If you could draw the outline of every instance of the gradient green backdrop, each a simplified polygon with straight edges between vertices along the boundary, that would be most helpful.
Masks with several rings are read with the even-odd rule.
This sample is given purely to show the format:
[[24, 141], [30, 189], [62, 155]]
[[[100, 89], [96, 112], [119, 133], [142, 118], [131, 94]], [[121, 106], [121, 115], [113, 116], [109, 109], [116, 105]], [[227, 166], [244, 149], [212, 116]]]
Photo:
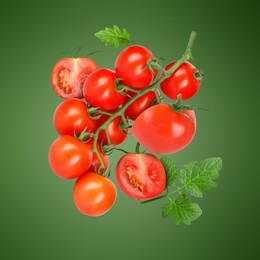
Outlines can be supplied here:
[[[259, 94], [259, 43], [258, 10], [253, 1], [240, 2], [232, 1], [221, 3], [217, 1], [115, 1], [84, 1], [12, 1], [1, 5], [1, 38], [0, 42], [1, 86], [1, 119], [0, 238], [0, 259], [12, 260], [25, 259], [153, 259], [257, 259], [259, 239], [259, 149], [259, 108], [257, 103]], [[54, 93], [50, 84], [50, 75], [53, 64], [65, 55], [74, 55], [79, 47], [83, 48], [82, 53], [86, 54], [96, 50], [102, 51], [92, 56], [100, 66], [112, 68], [119, 50], [104, 46], [93, 36], [96, 31], [114, 24], [127, 28], [130, 32], [133, 40], [148, 47], [158, 57], [164, 57], [168, 61], [178, 58], [184, 50], [191, 30], [196, 30], [198, 34], [193, 54], [205, 71], [206, 75], [199, 94], [190, 101], [191, 105], [209, 108], [209, 112], [197, 111], [198, 127], [196, 137], [188, 148], [172, 156], [179, 168], [186, 162], [220, 155], [224, 161], [218, 188], [207, 193], [198, 202], [204, 214], [190, 226], [176, 226], [172, 220], [160, 218], [163, 201], [142, 205], [128, 198], [118, 191], [117, 203], [109, 213], [99, 218], [93, 218], [82, 215], [75, 209], [71, 194], [74, 181], [67, 181], [59, 178], [50, 170], [47, 159], [49, 146], [57, 136], [52, 125], [52, 113], [61, 100]], [[111, 156], [112, 171], [121, 153], [117, 152]], [[130, 137], [123, 147], [131, 151], [133, 141]]]

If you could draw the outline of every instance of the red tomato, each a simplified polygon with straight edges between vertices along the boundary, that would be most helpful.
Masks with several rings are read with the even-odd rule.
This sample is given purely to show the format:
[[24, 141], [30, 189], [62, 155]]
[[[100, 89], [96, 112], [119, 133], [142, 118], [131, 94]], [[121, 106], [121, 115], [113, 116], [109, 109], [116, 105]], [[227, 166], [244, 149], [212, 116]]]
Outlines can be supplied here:
[[[107, 128], [109, 137], [110, 137], [110, 141], [111, 145], [118, 145], [122, 143], [127, 137], [128, 128], [124, 128], [122, 129], [120, 125], [121, 123], [121, 116], [119, 116], [115, 118], [109, 123]], [[99, 136], [99, 141], [103, 144], [108, 144], [108, 141], [107, 136], [105, 130], [101, 130]], [[108, 116], [106, 115], [102, 115], [100, 119], [98, 119], [97, 128], [103, 124], [104, 123], [105, 123], [108, 118]]]
[[142, 200], [149, 199], [157, 196], [161, 194], [165, 188], [166, 182], [166, 177], [164, 168], [162, 164], [158, 158], [151, 154], [144, 153], [142, 154], [138, 154], [128, 153], [121, 158], [118, 163], [116, 167], [116, 178], [118, 185], [125, 194], [135, 199]]
[[87, 102], [93, 107], [98, 108], [104, 111], [113, 112], [117, 110], [123, 103], [125, 99], [125, 96], [116, 91], [116, 76], [114, 71], [105, 68], [101, 68], [92, 73], [86, 80], [83, 86], [83, 90], [84, 96]]
[[[184, 62], [183, 64], [179, 66], [175, 72], [168, 78], [163, 81], [160, 86], [164, 94], [168, 97], [174, 100], [175, 100], [179, 99], [177, 98], [178, 94], [182, 94], [182, 100], [185, 100], [190, 98], [196, 94], [200, 87], [200, 82], [195, 78], [194, 74], [196, 69], [192, 64], [188, 62]], [[168, 64], [165, 69], [168, 70], [177, 62], [173, 62], [169, 64]]]
[[77, 208], [80, 212], [89, 216], [99, 216], [104, 214], [110, 210], [114, 204], [116, 199], [117, 193], [116, 188], [112, 181], [107, 178], [92, 172], [88, 172], [77, 179], [74, 186], [73, 192], [73, 196], [74, 202]]
[[52, 71], [51, 80], [52, 86], [54, 90], [60, 97], [65, 98], [83, 98], [83, 90], [82, 92], [83, 83], [88, 76], [89, 75], [98, 68], [98, 67], [94, 60], [86, 57], [81, 57], [79, 58], [63, 58], [56, 63]]
[[185, 148], [193, 139], [195, 134], [196, 128], [196, 119], [195, 114], [193, 110], [183, 110], [184, 115], [173, 110], [169, 105], [165, 104], [158, 104], [147, 109], [138, 116], [133, 125], [132, 130], [133, 135], [140, 144], [150, 151], [160, 154], [167, 154], [176, 152], [181, 150]]
[[[156, 96], [154, 92], [155, 91], [151, 91], [145, 94], [140, 97], [135, 101], [125, 110], [125, 114], [126, 118], [131, 118], [129, 119], [135, 120], [139, 114], [149, 107], [150, 107], [154, 100], [155, 100]], [[137, 94], [134, 92], [128, 91], [127, 94], [132, 97], [133, 97]], [[125, 103], [129, 101], [131, 97], [127, 97]]]
[[134, 89], [143, 89], [147, 87], [151, 84], [157, 73], [157, 69], [153, 69], [154, 74], [147, 68], [146, 68], [148, 60], [152, 59], [152, 52], [146, 48], [138, 45], [133, 45], [135, 46], [130, 46], [126, 48], [121, 52], [119, 54], [116, 60], [115, 65], [115, 69], [117, 78], [121, 79], [121, 83], [126, 85]]
[[70, 179], [79, 177], [87, 171], [91, 165], [92, 161], [92, 157], [93, 157], [91, 149], [85, 144], [79, 141], [79, 140], [72, 136], [64, 135], [57, 138], [52, 144], [49, 151], [48, 158], [49, 163], [52, 170], [59, 176], [66, 179]]
[[53, 120], [54, 126], [57, 132], [61, 135], [72, 135], [80, 133], [86, 129], [87, 132], [94, 132], [96, 129], [96, 120], [91, 119], [88, 113], [86, 103], [80, 99], [72, 98], [73, 99], [68, 99], [59, 104], [55, 111], [53, 116]]
[[[100, 143], [98, 141], [96, 147], [99, 155], [104, 164], [104, 166], [103, 173], [104, 171], [105, 173], [109, 166], [109, 156], [102, 152]], [[93, 151], [93, 156], [92, 163], [88, 171], [92, 172], [99, 173], [100, 168], [101, 164], [99, 159], [98, 158], [97, 154], [94, 152]], [[90, 140], [90, 141], [85, 144], [91, 147], [90, 148], [92, 151], [93, 149], [93, 139]]]

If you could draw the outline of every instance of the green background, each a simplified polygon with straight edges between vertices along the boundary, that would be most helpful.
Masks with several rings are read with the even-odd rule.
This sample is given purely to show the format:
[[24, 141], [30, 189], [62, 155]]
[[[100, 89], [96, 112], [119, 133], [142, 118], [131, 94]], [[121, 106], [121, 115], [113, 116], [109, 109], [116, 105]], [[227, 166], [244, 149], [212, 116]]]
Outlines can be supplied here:
[[[259, 87], [259, 42], [258, 11], [255, 1], [238, 2], [202, 1], [103, 1], [84, 1], [11, 1], [1, 7], [1, 38], [0, 42], [1, 86], [1, 168], [0, 259], [151, 259], [257, 259], [259, 238], [259, 170], [258, 166], [259, 148], [259, 109], [258, 105]], [[58, 178], [49, 168], [47, 157], [49, 146], [57, 136], [52, 125], [52, 113], [61, 100], [54, 93], [50, 84], [50, 74], [54, 63], [65, 55], [74, 55], [80, 46], [83, 54], [98, 50], [102, 51], [92, 56], [101, 67], [112, 68], [118, 51], [110, 47], [105, 48], [94, 36], [96, 31], [114, 24], [127, 28], [136, 42], [146, 46], [158, 57], [166, 57], [166, 62], [179, 57], [184, 50], [191, 30], [196, 30], [198, 34], [193, 53], [206, 75], [198, 95], [190, 100], [189, 104], [206, 108], [211, 111], [197, 111], [198, 128], [195, 139], [188, 148], [172, 156], [179, 169], [184, 163], [219, 155], [224, 161], [218, 188], [208, 192], [199, 202], [204, 214], [190, 226], [176, 226], [172, 220], [160, 218], [163, 200], [143, 205], [126, 197], [119, 190], [116, 204], [110, 212], [100, 218], [93, 218], [82, 215], [75, 209], [71, 194], [74, 182]], [[112, 173], [116, 162], [122, 154], [116, 151], [111, 157]], [[132, 137], [121, 147], [131, 150], [133, 141]]]

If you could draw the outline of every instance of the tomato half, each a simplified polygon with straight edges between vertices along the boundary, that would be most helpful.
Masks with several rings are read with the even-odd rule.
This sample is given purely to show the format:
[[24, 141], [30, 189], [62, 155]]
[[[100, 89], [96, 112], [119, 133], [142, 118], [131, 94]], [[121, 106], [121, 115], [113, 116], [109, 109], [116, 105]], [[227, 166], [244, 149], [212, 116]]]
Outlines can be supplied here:
[[173, 110], [169, 105], [165, 104], [158, 104], [147, 109], [138, 116], [133, 125], [132, 130], [133, 135], [140, 144], [150, 151], [160, 154], [168, 154], [176, 152], [181, 150], [188, 146], [193, 139], [195, 135], [196, 127], [196, 119], [195, 114], [193, 110], [184, 110], [180, 113]]
[[126, 48], [118, 54], [115, 64], [115, 69], [117, 78], [121, 79], [121, 83], [126, 85], [134, 89], [143, 89], [149, 86], [157, 75], [157, 69], [153, 69], [153, 74], [147, 67], [147, 63], [152, 57], [152, 52], [146, 48], [142, 46], [137, 45], [133, 45]]
[[53, 123], [56, 130], [60, 135], [72, 135], [80, 133], [84, 130], [88, 132], [94, 132], [96, 129], [96, 120], [94, 120], [89, 116], [86, 103], [82, 100], [74, 98], [68, 99], [59, 104], [54, 113], [53, 118]]
[[[182, 100], [185, 100], [190, 98], [195, 95], [198, 91], [200, 87], [200, 81], [198, 81], [195, 77], [195, 73], [196, 67], [195, 67], [190, 63], [186, 61], [177, 68], [171, 76], [163, 81], [160, 85], [161, 89], [166, 96], [174, 100], [178, 100], [178, 94], [182, 94]], [[166, 66], [165, 70], [169, 70], [176, 62], [172, 62]]]
[[95, 61], [91, 59], [86, 57], [74, 58], [66, 57], [68, 58], [63, 58], [56, 63], [53, 68], [51, 76], [51, 83], [54, 90], [60, 97], [65, 98], [83, 98], [83, 92], [82, 88], [85, 80], [92, 72], [98, 68], [98, 67]]
[[[121, 116], [119, 116], [115, 118], [108, 124], [107, 129], [108, 134], [110, 139], [110, 144], [113, 145], [118, 145], [122, 143], [127, 137], [128, 128], [124, 126], [125, 127], [121, 127]], [[98, 138], [101, 143], [104, 144], [108, 144], [108, 141], [107, 136], [105, 130], [101, 130]], [[109, 118], [108, 116], [103, 114], [98, 120], [97, 124], [97, 128], [107, 121], [106, 120]]]
[[122, 105], [126, 97], [120, 93], [116, 89], [116, 77], [115, 72], [109, 69], [104, 68], [100, 68], [94, 72], [88, 77], [84, 83], [83, 88], [84, 97], [89, 104], [93, 107], [98, 108], [104, 111], [110, 112], [114, 112], [118, 109], [120, 105]]
[[166, 177], [164, 168], [162, 164], [159, 159], [155, 156], [147, 153], [139, 154], [128, 153], [121, 158], [118, 163], [116, 167], [116, 178], [118, 185], [125, 194], [135, 199], [140, 200], [150, 199], [159, 195], [164, 191], [166, 183]]
[[110, 210], [114, 204], [116, 200], [117, 193], [116, 188], [114, 184], [111, 180], [107, 178], [92, 172], [88, 172], [83, 175], [79, 177], [75, 183], [73, 191], [73, 197], [75, 205], [80, 212], [89, 216], [100, 216], [104, 214]]
[[88, 170], [91, 165], [92, 161], [92, 157], [93, 157], [91, 149], [85, 144], [81, 142], [73, 136], [68, 135], [64, 135], [57, 138], [52, 144], [49, 151], [48, 158], [49, 164], [52, 170], [60, 177], [67, 179], [77, 178], [83, 174]]

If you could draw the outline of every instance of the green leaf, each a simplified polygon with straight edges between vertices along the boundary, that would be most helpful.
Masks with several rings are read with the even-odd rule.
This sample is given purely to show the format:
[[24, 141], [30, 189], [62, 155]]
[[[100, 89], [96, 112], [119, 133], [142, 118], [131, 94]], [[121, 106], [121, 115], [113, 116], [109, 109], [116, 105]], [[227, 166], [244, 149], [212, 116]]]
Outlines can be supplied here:
[[162, 216], [163, 218], [167, 218], [168, 216], [172, 214], [172, 203], [170, 202], [166, 204], [165, 204], [162, 209]]
[[198, 197], [203, 197], [203, 191], [206, 191], [211, 189], [217, 186], [216, 182], [213, 180], [216, 180], [219, 176], [219, 171], [221, 170], [222, 166], [222, 162], [221, 158], [217, 157], [215, 158], [210, 158], [203, 160], [200, 162], [194, 161], [184, 165], [184, 167], [181, 171], [181, 177], [180, 182], [185, 186], [185, 190], [193, 196]]
[[166, 187], [173, 185], [174, 182], [176, 178], [177, 173], [177, 169], [175, 164], [174, 164], [173, 160], [168, 157], [162, 157], [160, 160], [165, 170], [166, 176]]
[[120, 28], [116, 25], [115, 24], [112, 28], [106, 27], [105, 28], [105, 29], [98, 31], [100, 32], [95, 33], [95, 36], [103, 42], [104, 42], [106, 46], [110, 45], [114, 45], [115, 48], [118, 48], [121, 44], [128, 45], [130, 42], [130, 35], [128, 31], [124, 28], [121, 31]]
[[202, 213], [202, 211], [198, 204], [193, 201], [190, 199], [183, 197], [181, 197], [171, 201], [164, 206], [162, 210], [162, 217], [166, 218], [164, 217], [172, 216], [177, 225], [181, 223], [188, 225], [190, 225], [192, 221], [193, 221], [200, 217]]

